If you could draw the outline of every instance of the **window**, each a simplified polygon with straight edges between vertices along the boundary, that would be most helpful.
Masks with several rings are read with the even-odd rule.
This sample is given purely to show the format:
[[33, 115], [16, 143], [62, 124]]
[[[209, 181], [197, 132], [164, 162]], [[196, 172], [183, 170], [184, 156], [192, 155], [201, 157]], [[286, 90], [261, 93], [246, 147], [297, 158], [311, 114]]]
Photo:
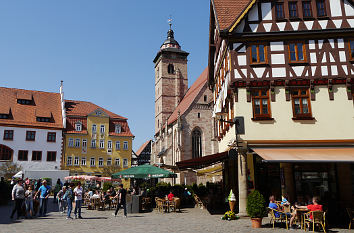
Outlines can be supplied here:
[[200, 118], [200, 113], [197, 114], [198, 118]]
[[69, 138], [68, 145], [68, 147], [73, 147], [74, 145], [74, 139], [73, 138]]
[[104, 162], [103, 158], [99, 158], [98, 166], [101, 167], [103, 167], [103, 162]]
[[79, 166], [79, 157], [75, 156], [74, 159], [74, 166]]
[[271, 116], [270, 109], [269, 90], [265, 89], [258, 89], [252, 91], [252, 96], [253, 112], [253, 116], [255, 119], [260, 118], [270, 118]]
[[83, 139], [82, 142], [82, 146], [83, 148], [87, 148], [87, 139]]
[[293, 89], [291, 92], [293, 108], [293, 114], [294, 118], [312, 118], [310, 102], [309, 95], [309, 90], [307, 89]]
[[303, 9], [303, 17], [312, 17], [311, 2], [309, 1], [304, 1], [303, 3], [302, 1]]
[[81, 164], [82, 166], [86, 166], [86, 157], [82, 157], [81, 160]]
[[95, 158], [91, 158], [90, 161], [90, 166], [93, 167], [95, 166]]
[[91, 141], [91, 148], [96, 148], [96, 141], [97, 140], [93, 139]]
[[26, 150], [19, 150], [18, 153], [18, 160], [21, 161], [28, 161], [28, 151]]
[[13, 140], [14, 132], [13, 130], [4, 130], [4, 133], [3, 140]]
[[73, 157], [69, 156], [67, 158], [67, 165], [70, 166], [72, 165], [72, 158]]
[[121, 125], [120, 124], [116, 124], [115, 127], [115, 133], [119, 133], [117, 134], [121, 133]]
[[47, 161], [56, 161], [56, 153], [58, 152], [54, 151], [48, 151], [47, 154]]
[[120, 150], [120, 141], [116, 141], [116, 150]]
[[353, 60], [354, 60], [354, 40], [350, 40], [352, 41], [349, 41], [349, 45], [350, 59]]
[[300, 62], [305, 61], [305, 48], [304, 43], [300, 42], [296, 42], [292, 43], [289, 43], [289, 53], [290, 61], [293, 62]]
[[266, 46], [263, 44], [253, 44], [255, 45], [251, 45], [251, 63], [255, 64], [256, 63], [266, 63]]
[[103, 134], [104, 134], [105, 130], [105, 125], [101, 125], [100, 128], [100, 133]]
[[34, 131], [26, 131], [26, 141], [35, 141], [35, 136], [36, 132]]
[[82, 123], [79, 122], [75, 124], [75, 130], [78, 131], [82, 131]]
[[112, 149], [112, 141], [108, 141], [107, 143], [107, 147], [108, 149]]
[[318, 0], [316, 1], [317, 11], [317, 16], [319, 17], [323, 17], [327, 15], [326, 12], [325, 1], [323, 0]]
[[27, 99], [17, 99], [17, 103], [25, 105], [31, 105], [32, 103], [32, 101]]
[[204, 95], [204, 102], [207, 102], [207, 95]]
[[51, 118], [47, 117], [36, 117], [36, 121], [39, 122], [51, 122]]
[[174, 74], [174, 68], [173, 64], [169, 64], [168, 67], [168, 74]]
[[279, 19], [284, 19], [284, 7], [283, 3], [276, 3], [275, 7], [276, 13], [276, 18]]
[[48, 132], [47, 137], [47, 142], [55, 142], [56, 140], [56, 133], [54, 132]]
[[42, 159], [42, 151], [32, 151], [32, 161], [41, 161]]
[[289, 2], [289, 17], [292, 18], [296, 18], [298, 17], [297, 6], [297, 2]]
[[80, 146], [80, 139], [78, 138], [76, 139], [75, 140], [75, 147], [79, 148]]
[[192, 158], [197, 158], [202, 156], [202, 146], [201, 135], [201, 131], [198, 129], [194, 129], [192, 132]]
[[113, 159], [109, 158], [107, 160], [107, 166], [111, 166], [112, 164], [112, 160]]
[[120, 160], [121, 159], [117, 158], [115, 160], [115, 166], [120, 166]]
[[10, 117], [10, 115], [8, 114], [0, 114], [0, 119], [9, 119]]
[[128, 143], [129, 142], [125, 141], [123, 143], [123, 148], [124, 150], [128, 150]]
[[123, 159], [123, 167], [128, 167], [128, 159]]
[[8, 161], [12, 160], [12, 158], [13, 150], [10, 148], [4, 145], [1, 145], [0, 143], [0, 160], [3, 161]]
[[101, 149], [105, 149], [104, 148], [105, 141], [104, 140], [100, 140], [99, 146]]
[[93, 124], [92, 127], [92, 132], [93, 134], [97, 132], [97, 129], [96, 124]]

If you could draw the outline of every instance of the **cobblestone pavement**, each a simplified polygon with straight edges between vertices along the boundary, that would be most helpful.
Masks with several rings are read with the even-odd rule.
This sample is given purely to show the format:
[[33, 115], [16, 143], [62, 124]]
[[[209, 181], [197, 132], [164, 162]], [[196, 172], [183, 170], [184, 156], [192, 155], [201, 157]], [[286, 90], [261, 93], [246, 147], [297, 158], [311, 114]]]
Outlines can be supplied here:
[[[41, 233], [50, 232], [106, 232], [142, 232], [146, 233], [153, 232], [189, 232], [193, 233], [202, 232], [245, 232], [249, 233], [254, 232], [265, 233], [270, 232], [275, 233], [288, 231], [278, 226], [276, 229], [272, 229], [269, 224], [269, 219], [263, 219], [263, 229], [252, 229], [250, 220], [247, 218], [231, 221], [225, 221], [220, 219], [222, 215], [210, 215], [206, 210], [202, 210], [198, 208], [190, 208], [182, 209], [181, 213], [158, 213], [155, 211], [148, 213], [128, 214], [128, 218], [123, 218], [121, 209], [117, 217], [112, 216], [113, 210], [100, 211], [83, 209], [82, 215], [84, 219], [80, 219], [66, 220], [64, 215], [55, 210], [58, 207], [49, 201], [49, 212], [48, 216], [42, 218], [28, 219], [24, 219], [13, 221], [9, 218], [12, 206], [0, 206], [0, 232], [3, 233], [9, 232], [13, 233], [22, 232], [36, 232], [40, 231]], [[332, 229], [328, 232], [354, 232], [348, 230], [340, 229]], [[301, 230], [295, 230], [294, 232], [304, 232]]]

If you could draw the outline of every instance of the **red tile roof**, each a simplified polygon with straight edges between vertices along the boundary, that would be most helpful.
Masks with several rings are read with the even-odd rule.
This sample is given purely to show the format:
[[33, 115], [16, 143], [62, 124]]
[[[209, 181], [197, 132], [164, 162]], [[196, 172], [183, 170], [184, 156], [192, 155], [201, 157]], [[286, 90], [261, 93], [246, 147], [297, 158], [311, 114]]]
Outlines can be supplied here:
[[[87, 116], [92, 113], [96, 110], [99, 109], [110, 117], [109, 134], [111, 136], [127, 136], [132, 137], [134, 136], [131, 132], [126, 118], [111, 112], [101, 107], [90, 102], [73, 100], [65, 100], [65, 105], [67, 117], [67, 122], [66, 133], [70, 133], [87, 134]], [[82, 123], [82, 131], [75, 131], [75, 123], [79, 121]], [[121, 124], [121, 133], [115, 133], [115, 124]]]
[[[21, 89], [0, 87], [0, 113], [5, 114], [9, 114], [11, 110], [12, 119], [0, 119], [0, 124], [7, 125], [17, 125], [33, 127], [59, 128], [61, 129], [63, 128], [61, 108], [61, 98], [59, 93], [54, 93]], [[17, 103], [17, 99], [22, 99], [34, 101], [34, 103], [30, 105], [21, 104]], [[52, 117], [52, 122], [37, 122], [37, 117]]]
[[138, 157], [141, 153], [151, 141], [152, 140], [149, 140], [147, 141], [140, 147], [136, 153], [136, 154]]
[[220, 30], [224, 30], [230, 28], [234, 22], [238, 19], [247, 7], [251, 2], [251, 0], [212, 0], [213, 5], [214, 7], [214, 11], [216, 15], [216, 19]]
[[207, 84], [208, 68], [206, 68], [198, 78], [188, 90], [182, 100], [168, 119], [168, 124], [171, 124], [178, 119], [178, 112], [180, 112], [180, 115], [184, 114], [188, 109], [191, 105], [203, 87]]

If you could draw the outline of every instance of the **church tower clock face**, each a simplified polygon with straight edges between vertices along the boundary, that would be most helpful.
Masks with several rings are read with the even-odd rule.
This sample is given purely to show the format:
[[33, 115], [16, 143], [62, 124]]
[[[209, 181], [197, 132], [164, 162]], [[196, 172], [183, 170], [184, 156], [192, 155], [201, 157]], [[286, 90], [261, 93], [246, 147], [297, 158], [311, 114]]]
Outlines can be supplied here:
[[169, 21], [170, 27], [167, 33], [167, 37], [161, 46], [153, 61], [155, 65], [155, 135], [165, 125], [168, 118], [172, 113], [188, 90], [187, 63], [187, 58], [189, 53], [182, 50], [180, 45], [175, 39], [171, 21]]

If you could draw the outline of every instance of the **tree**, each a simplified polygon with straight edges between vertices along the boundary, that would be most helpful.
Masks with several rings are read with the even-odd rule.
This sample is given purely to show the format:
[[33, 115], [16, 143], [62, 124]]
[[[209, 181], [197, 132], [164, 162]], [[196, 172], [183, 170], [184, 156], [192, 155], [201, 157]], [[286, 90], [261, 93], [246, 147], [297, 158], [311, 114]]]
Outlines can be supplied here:
[[22, 170], [22, 167], [19, 165], [15, 163], [11, 162], [4, 162], [0, 167], [0, 174], [2, 174], [6, 180], [10, 179], [17, 173]]
[[103, 169], [102, 176], [105, 177], [111, 177], [112, 175], [113, 174], [122, 170], [121, 169], [119, 166], [105, 166]]

